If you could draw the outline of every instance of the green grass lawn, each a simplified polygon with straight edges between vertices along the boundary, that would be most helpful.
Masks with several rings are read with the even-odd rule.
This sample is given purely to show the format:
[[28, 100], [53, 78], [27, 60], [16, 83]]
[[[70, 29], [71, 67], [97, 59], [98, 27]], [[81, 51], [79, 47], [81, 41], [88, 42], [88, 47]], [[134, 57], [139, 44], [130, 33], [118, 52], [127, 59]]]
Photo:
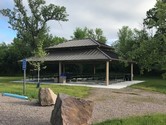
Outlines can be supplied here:
[[93, 125], [166, 125], [166, 114], [155, 114], [155, 115], [139, 116], [126, 118], [124, 119], [119, 119], [109, 120], [99, 123]]
[[[58, 94], [59, 93], [63, 93], [73, 96], [83, 98], [87, 96], [88, 96], [89, 92], [91, 88], [87, 87], [75, 86], [56, 85], [50, 84], [41, 84], [41, 87], [44, 88], [44, 87], [51, 88], [54, 92], [54, 93]], [[22, 79], [21, 77], [0, 77], [0, 93], [4, 92], [15, 93], [13, 94], [18, 94], [22, 95], [23, 91], [22, 87], [23, 89], [22, 83], [14, 83], [10, 81], [14, 81]], [[26, 95], [30, 98], [39, 98], [37, 97], [38, 95], [38, 90], [40, 90], [36, 88], [36, 84], [32, 84], [28, 83], [30, 84], [26, 84]]]
[[[138, 77], [135, 79], [144, 80], [145, 82], [137, 84], [130, 86], [133, 88], [143, 89], [146, 90], [155, 91], [159, 92], [164, 93], [166, 94], [166, 80], [161, 79], [161, 78], [143, 77]], [[90, 90], [91, 89], [87, 87], [73, 86], [55, 85], [47, 84], [42, 84], [41, 87], [47, 87], [52, 89], [56, 94], [60, 93], [64, 93], [70, 95], [83, 98], [84, 97], [88, 96]], [[22, 83], [14, 83], [9, 81], [13, 81], [23, 79], [20, 77], [0, 77], [0, 93], [5, 92], [13, 93], [18, 94], [22, 94]], [[30, 98], [37, 98], [38, 93], [38, 89], [36, 88], [36, 84], [27, 84], [26, 87], [26, 95]]]
[[162, 79], [163, 78], [153, 77], [138, 77], [140, 78], [135, 78], [137, 79], [145, 81], [145, 82], [137, 84], [130, 86], [133, 88], [144, 89], [145, 90], [154, 91], [166, 94], [166, 80]]

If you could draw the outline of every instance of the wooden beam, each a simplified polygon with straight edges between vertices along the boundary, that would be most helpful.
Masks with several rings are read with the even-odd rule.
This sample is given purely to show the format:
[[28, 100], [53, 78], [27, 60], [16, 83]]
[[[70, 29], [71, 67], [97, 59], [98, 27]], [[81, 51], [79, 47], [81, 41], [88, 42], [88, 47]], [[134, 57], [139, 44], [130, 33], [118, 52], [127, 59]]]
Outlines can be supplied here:
[[109, 61], [107, 61], [106, 64], [106, 86], [110, 85], [109, 84]]
[[131, 81], [133, 81], [133, 63], [131, 63]]

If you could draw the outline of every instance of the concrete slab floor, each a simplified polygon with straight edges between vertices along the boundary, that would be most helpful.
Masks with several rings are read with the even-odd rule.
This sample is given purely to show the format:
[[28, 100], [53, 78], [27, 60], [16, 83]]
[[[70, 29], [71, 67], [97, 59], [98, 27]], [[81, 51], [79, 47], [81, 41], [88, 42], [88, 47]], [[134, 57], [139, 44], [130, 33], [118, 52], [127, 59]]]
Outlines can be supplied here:
[[126, 87], [131, 85], [141, 83], [145, 81], [139, 81], [135, 80], [133, 81], [127, 81], [115, 83], [111, 84], [107, 86], [102, 83], [103, 84], [98, 84], [88, 85], [88, 83], [84, 84], [86, 83], [80, 83], [82, 82], [77, 83], [79, 82], [75, 83], [59, 83], [56, 85], [62, 85], [77, 86], [84, 86], [97, 88], [101, 88], [114, 89], [119, 89], [126, 88]]
[[[126, 88], [126, 87], [131, 85], [141, 83], [145, 81], [132, 80], [134, 81], [125, 81], [113, 83], [109, 82], [111, 83], [107, 86], [104, 84], [106, 83], [100, 82], [96, 84], [95, 82], [83, 82], [79, 81], [81, 82], [77, 82], [61, 83], [45, 82], [41, 82], [41, 84], [48, 84], [61, 85], [76, 86], [84, 86], [98, 88], [114, 89], [119, 89]], [[30, 83], [36, 84], [38, 82], [34, 81], [28, 81], [28, 80], [25, 82]], [[22, 81], [12, 81], [15, 82], [24, 82]]]

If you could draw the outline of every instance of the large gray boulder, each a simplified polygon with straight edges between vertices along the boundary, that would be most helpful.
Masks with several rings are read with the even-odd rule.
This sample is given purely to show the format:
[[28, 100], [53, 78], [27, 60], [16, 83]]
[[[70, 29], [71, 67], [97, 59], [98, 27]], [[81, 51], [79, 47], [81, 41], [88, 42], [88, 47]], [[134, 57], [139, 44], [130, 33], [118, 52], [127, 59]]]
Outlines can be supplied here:
[[93, 108], [93, 103], [92, 101], [88, 101], [86, 100], [80, 99], [63, 94], [58, 94], [57, 100], [53, 110], [52, 113], [50, 121], [52, 125], [90, 125], [91, 123]]
[[38, 94], [39, 98], [39, 104], [42, 106], [47, 106], [54, 105], [57, 97], [56, 93], [55, 95], [54, 92], [49, 88], [40, 88], [39, 91], [39, 96]]

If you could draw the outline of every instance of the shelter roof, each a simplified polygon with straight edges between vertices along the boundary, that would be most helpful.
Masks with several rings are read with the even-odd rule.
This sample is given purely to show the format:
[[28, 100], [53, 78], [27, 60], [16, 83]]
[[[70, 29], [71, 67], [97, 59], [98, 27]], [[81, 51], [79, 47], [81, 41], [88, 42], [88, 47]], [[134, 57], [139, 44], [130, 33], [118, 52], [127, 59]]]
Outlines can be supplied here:
[[48, 53], [45, 57], [41, 58], [33, 57], [28, 58], [27, 61], [92, 61], [113, 60], [119, 60], [118, 56], [113, 50], [113, 48], [105, 44], [100, 43], [95, 40], [91, 39], [85, 39], [81, 40], [75, 40], [69, 41], [62, 43], [59, 44], [55, 46], [49, 47], [46, 49]]
[[90, 60], [108, 60], [108, 57], [106, 55], [102, 55], [104, 54], [99, 51], [101, 50], [95, 49], [86, 49], [82, 50], [74, 50], [58, 51], [50, 53], [46, 56], [43, 58], [39, 58], [41, 59], [34, 57], [32, 57], [27, 60], [31, 61], [29, 60], [39, 61], [37, 60], [44, 61], [82, 61], [80, 60], [84, 61], [87, 60], [85, 61]]

